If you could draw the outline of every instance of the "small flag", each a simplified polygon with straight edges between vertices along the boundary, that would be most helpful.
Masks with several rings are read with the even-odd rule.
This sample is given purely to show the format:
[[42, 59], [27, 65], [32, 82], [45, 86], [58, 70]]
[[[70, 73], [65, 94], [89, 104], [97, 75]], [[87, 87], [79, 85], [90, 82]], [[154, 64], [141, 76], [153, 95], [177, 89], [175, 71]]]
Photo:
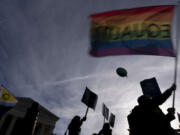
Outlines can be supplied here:
[[105, 119], [108, 120], [109, 116], [109, 110], [105, 104], [103, 102], [102, 109], [102, 113]]
[[152, 97], [156, 97], [161, 95], [161, 92], [158, 84], [155, 77], [148, 79], [146, 79], [140, 82], [141, 87], [144, 95]]
[[95, 110], [98, 98], [98, 96], [88, 88], [86, 87], [84, 94], [81, 101], [89, 107]]
[[177, 114], [178, 118], [178, 119], [180, 123], [180, 114], [178, 112]]
[[0, 89], [0, 115], [4, 114], [5, 113], [11, 109], [11, 108], [15, 106], [18, 101], [13, 95], [9, 92], [8, 91], [5, 87], [1, 86]]
[[162, 5], [160, 6], [151, 6], [128, 9], [117, 10], [108, 12], [94, 14], [90, 16], [91, 25], [90, 36], [91, 44], [91, 48], [90, 53], [94, 56], [98, 57], [102, 56], [119, 55], [140, 54], [147, 55], [173, 56], [175, 56], [173, 50], [170, 31], [171, 31], [171, 26], [173, 13], [174, 9], [174, 5]]
[[111, 113], [109, 121], [111, 127], [114, 127], [115, 121], [115, 115], [112, 113]]

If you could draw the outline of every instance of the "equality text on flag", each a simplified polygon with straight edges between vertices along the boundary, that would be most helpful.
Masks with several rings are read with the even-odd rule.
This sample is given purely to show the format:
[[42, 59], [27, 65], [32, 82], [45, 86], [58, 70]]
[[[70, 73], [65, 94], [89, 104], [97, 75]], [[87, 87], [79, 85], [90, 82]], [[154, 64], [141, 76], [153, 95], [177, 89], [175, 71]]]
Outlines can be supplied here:
[[174, 56], [170, 32], [173, 13], [174, 9], [174, 5], [162, 5], [160, 6], [154, 6], [144, 7], [129, 9], [119, 10], [101, 13], [94, 14], [90, 16], [91, 26], [90, 34], [91, 44], [91, 48], [90, 53], [94, 56], [100, 57], [101, 56], [117, 55], [136, 54], [154, 55], [169, 56]]

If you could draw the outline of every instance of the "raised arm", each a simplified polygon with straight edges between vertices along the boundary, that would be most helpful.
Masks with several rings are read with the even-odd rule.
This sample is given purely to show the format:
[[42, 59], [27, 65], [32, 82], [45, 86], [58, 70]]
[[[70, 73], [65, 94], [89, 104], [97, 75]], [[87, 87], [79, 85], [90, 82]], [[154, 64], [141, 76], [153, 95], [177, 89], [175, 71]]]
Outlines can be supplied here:
[[80, 127], [85, 120], [86, 122], [86, 117], [83, 117], [80, 122]]
[[160, 105], [164, 103], [171, 95], [174, 90], [176, 90], [176, 84], [174, 84], [162, 94], [159, 96], [153, 99], [153, 104]]

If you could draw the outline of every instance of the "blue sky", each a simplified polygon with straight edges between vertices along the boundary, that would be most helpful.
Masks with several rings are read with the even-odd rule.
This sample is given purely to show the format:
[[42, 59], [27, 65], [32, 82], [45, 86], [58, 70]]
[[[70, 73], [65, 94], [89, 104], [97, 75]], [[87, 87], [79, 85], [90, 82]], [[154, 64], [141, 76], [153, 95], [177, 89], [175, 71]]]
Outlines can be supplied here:
[[[95, 111], [89, 110], [87, 121], [82, 125], [82, 135], [90, 135], [99, 132], [103, 124], [103, 119], [101, 111], [103, 101], [116, 116], [116, 122], [113, 131], [113, 135], [119, 135], [117, 134], [128, 135], [128, 130], [127, 116], [132, 108], [137, 104], [136, 100], [142, 93], [139, 82], [147, 78], [156, 77], [162, 92], [173, 84], [174, 66], [174, 58], [170, 57], [155, 56], [133, 55], [113, 56], [97, 58], [88, 55], [90, 45], [89, 40], [89, 30], [90, 24], [88, 16], [94, 13], [112, 10], [129, 8], [156, 5], [161, 5], [176, 4], [177, 0], [146, 0], [142, 1], [134, 0], [110, 0], [112, 1], [102, 0], [95, 1], [89, 0], [78, 0], [74, 1], [66, 0], [15, 0], [1, 0], [0, 5], [0, 83], [6, 87], [16, 96], [30, 97], [60, 117], [56, 125], [55, 132], [62, 135], [74, 115], [84, 116], [86, 110], [86, 106], [80, 102], [86, 86], [99, 95], [97, 107]], [[123, 67], [127, 69], [128, 73], [128, 78], [120, 78], [115, 72], [118, 67]], [[172, 105], [172, 97], [161, 107], [166, 114], [166, 109]], [[180, 111], [179, 91], [177, 90], [176, 95], [176, 111]], [[177, 119], [172, 124], [176, 129], [179, 125]], [[173, 35], [178, 28], [174, 25]], [[177, 89], [178, 89], [179, 78], [177, 78]], [[175, 41], [174, 36], [172, 41]]]

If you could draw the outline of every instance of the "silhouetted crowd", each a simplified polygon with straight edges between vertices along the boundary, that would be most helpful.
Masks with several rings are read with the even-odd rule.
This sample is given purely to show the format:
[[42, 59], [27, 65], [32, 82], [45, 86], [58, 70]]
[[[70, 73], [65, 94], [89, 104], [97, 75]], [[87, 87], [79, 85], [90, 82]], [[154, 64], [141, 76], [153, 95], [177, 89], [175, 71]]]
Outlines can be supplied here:
[[[74, 116], [68, 127], [68, 128], [65, 133], [64, 135], [67, 135], [67, 131], [68, 133], [68, 135], [76, 135], [80, 135], [81, 129], [82, 122], [83, 123], [86, 119], [86, 117], [83, 117], [81, 120], [80, 116]], [[112, 129], [110, 128], [110, 124], [108, 123], [104, 123], [103, 127], [99, 132], [98, 134], [94, 133], [93, 135], [112, 135]]]
[[[174, 83], [172, 86], [159, 96], [154, 98], [144, 95], [141, 96], [137, 99], [138, 105], [135, 106], [127, 117], [128, 122], [129, 126], [129, 135], [177, 135], [179, 130], [176, 130], [172, 128], [170, 122], [175, 119], [175, 108], [168, 108], [167, 110], [167, 114], [164, 114], [162, 110], [161, 110], [159, 106], [161, 105], [171, 96], [172, 92], [176, 90], [176, 86]], [[86, 117], [80, 118], [79, 116], [75, 116], [70, 123], [67, 130], [65, 133], [66, 135], [68, 130], [68, 135], [80, 135], [81, 129], [81, 127], [83, 123], [86, 119]], [[103, 127], [97, 134], [95, 133], [92, 135], [112, 135], [112, 130], [109, 123], [104, 123]]]
[[175, 133], [174, 129], [171, 126], [170, 122], [175, 119], [175, 115], [174, 117], [175, 112], [175, 108], [169, 108], [167, 109], [168, 113], [166, 114], [165, 115], [161, 109], [160, 109], [159, 105], [161, 105], [169, 98], [172, 93], [176, 88], [176, 87], [175, 83], [171, 88], [167, 89], [164, 93], [157, 97], [153, 98], [143, 95], [138, 98], [138, 105], [134, 107], [132, 111], [128, 116], [129, 127], [130, 135], [174, 135]]

